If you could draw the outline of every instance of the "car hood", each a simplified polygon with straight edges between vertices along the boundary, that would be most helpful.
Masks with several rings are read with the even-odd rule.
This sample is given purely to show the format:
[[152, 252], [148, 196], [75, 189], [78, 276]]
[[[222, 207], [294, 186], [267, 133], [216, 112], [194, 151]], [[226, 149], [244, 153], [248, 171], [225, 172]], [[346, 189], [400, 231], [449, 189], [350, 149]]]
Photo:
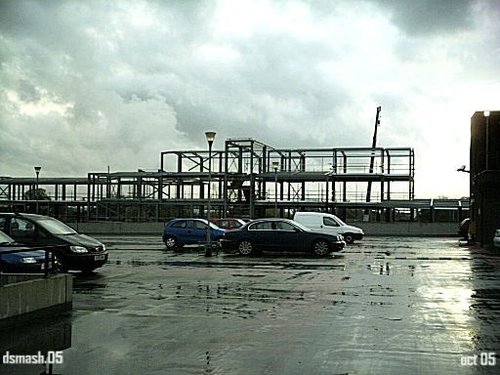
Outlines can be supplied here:
[[364, 234], [362, 229], [360, 228], [348, 225], [347, 225], [340, 227], [342, 228], [342, 232], [344, 232], [359, 233]]
[[339, 235], [322, 232], [314, 230], [307, 228], [309, 229], [303, 231], [306, 233], [310, 233], [308, 234], [315, 235], [321, 237], [329, 237], [327, 238], [338, 240]]
[[72, 245], [82, 246], [87, 247], [93, 247], [102, 246], [103, 244], [97, 240], [91, 237], [84, 234], [68, 234], [64, 235], [56, 235], [56, 237]]
[[[41, 250], [29, 250], [31, 249], [24, 247], [26, 246], [18, 246], [14, 245], [14, 246], [10, 245], [12, 246], [0, 246], [0, 255], [5, 258], [18, 257], [26, 257], [45, 258], [45, 251]], [[16, 250], [25, 250], [25, 251], [13, 253], [6, 253], [10, 251], [14, 251]]]

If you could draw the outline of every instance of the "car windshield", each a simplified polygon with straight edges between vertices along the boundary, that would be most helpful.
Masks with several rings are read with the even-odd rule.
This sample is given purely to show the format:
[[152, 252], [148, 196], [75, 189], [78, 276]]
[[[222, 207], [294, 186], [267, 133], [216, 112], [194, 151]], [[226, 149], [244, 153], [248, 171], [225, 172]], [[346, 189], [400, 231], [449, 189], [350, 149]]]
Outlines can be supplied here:
[[63, 223], [57, 220], [49, 218], [38, 221], [39, 225], [49, 232], [53, 234], [60, 235], [77, 234], [77, 233], [74, 229]]
[[1, 231], [0, 232], [0, 243], [11, 243], [16, 242], [13, 239]]
[[214, 229], [222, 230], [223, 229], [219, 227], [215, 224], [211, 222], [210, 221], [210, 226], [213, 230]]
[[295, 221], [293, 221], [293, 225], [296, 227], [300, 228], [301, 230], [310, 232], [312, 230], [307, 227]]
[[341, 218], [336, 217], [336, 221], [342, 226], [347, 226], [347, 224], [340, 219]]

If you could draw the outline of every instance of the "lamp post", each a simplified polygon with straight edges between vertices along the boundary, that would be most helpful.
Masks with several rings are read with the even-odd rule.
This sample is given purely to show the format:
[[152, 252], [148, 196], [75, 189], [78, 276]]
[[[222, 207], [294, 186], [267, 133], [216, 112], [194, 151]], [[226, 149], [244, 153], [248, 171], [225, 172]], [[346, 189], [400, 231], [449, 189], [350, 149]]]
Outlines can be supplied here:
[[325, 173], [326, 179], [326, 212], [329, 212], [329, 196], [330, 192], [329, 185], [330, 177], [332, 177], [332, 183], [333, 181], [332, 188], [332, 202], [336, 201], [334, 196], [333, 196], [335, 193], [335, 189], [333, 175], [335, 172], [335, 167], [332, 163], [330, 166], [329, 171]]
[[39, 211], [39, 205], [38, 201], [39, 197], [39, 176], [41, 169], [41, 167], [39, 166], [35, 166], [34, 168], [36, 175], [36, 185], [34, 195], [36, 202], [36, 212], [38, 215]]
[[275, 217], [278, 217], [278, 213], [277, 204], [278, 197], [277, 178], [277, 173], [279, 166], [279, 162], [277, 161], [273, 161], [272, 164], [273, 170], [274, 168], [275, 178], [275, 204], [274, 209], [275, 213]]
[[489, 170], [489, 123], [490, 111], [487, 110], [483, 112], [486, 119], [485, 136], [486, 140], [485, 145], [485, 170]]
[[211, 200], [211, 156], [212, 146], [217, 132], [207, 131], [205, 134], [208, 144], [209, 148], [208, 161], [208, 169], [209, 173], [208, 178], [208, 192], [207, 215], [207, 244], [205, 248], [205, 256], [211, 256], [212, 254], [211, 234], [210, 227], [210, 222]]

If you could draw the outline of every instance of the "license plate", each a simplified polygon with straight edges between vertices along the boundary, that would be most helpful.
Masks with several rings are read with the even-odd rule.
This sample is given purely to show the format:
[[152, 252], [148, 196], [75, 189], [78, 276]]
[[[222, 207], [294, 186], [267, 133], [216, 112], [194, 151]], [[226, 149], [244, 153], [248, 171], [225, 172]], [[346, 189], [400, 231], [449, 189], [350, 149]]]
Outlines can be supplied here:
[[96, 255], [95, 257], [94, 255], [94, 260], [97, 261], [101, 260], [105, 260], [105, 255]]

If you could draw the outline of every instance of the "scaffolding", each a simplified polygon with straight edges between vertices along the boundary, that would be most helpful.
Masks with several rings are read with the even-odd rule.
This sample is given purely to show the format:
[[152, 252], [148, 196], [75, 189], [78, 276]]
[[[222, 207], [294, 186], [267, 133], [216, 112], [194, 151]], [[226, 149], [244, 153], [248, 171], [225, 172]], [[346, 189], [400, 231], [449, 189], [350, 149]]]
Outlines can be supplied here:
[[[211, 154], [212, 164], [211, 176], [209, 181], [209, 150], [164, 151], [160, 153], [160, 169], [152, 171], [140, 170], [133, 172], [91, 172], [84, 178], [22, 178], [0, 177], [0, 210], [48, 213], [71, 221], [165, 221], [173, 217], [207, 217], [208, 190], [210, 191], [211, 217], [235, 217], [254, 218], [272, 216], [291, 217], [296, 210], [310, 210], [331, 212], [345, 218], [350, 213], [369, 212], [372, 220], [394, 220], [396, 211], [406, 212], [412, 221], [416, 216], [415, 211], [430, 208], [430, 202], [416, 201], [414, 195], [415, 156], [412, 148], [308, 148], [278, 149], [251, 138], [243, 139], [225, 139], [224, 150], [213, 150]], [[35, 199], [28, 193], [38, 188], [46, 191], [47, 199]], [[372, 184], [371, 195], [367, 196], [368, 182]], [[456, 203], [450, 203], [450, 208], [455, 209]]]

